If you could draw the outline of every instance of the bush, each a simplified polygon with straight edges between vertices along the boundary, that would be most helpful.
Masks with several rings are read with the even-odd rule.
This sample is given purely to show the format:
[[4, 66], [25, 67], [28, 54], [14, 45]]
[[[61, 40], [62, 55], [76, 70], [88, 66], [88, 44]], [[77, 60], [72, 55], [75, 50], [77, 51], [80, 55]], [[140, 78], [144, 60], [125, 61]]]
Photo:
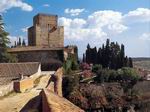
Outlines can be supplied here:
[[80, 69], [83, 70], [90, 70], [91, 68], [89, 64], [85, 63], [81, 63], [80, 65]]
[[62, 84], [63, 92], [63, 96], [65, 97], [69, 96], [69, 94], [77, 88], [79, 87], [79, 83], [80, 77], [77, 75], [73, 76], [69, 75], [63, 78], [63, 84], [62, 82], [63, 86]]
[[79, 68], [79, 66], [76, 59], [74, 57], [70, 57], [64, 62], [63, 66], [65, 75], [72, 73], [71, 72], [71, 71], [76, 70], [80, 69]]
[[124, 67], [122, 68], [117, 71], [118, 75], [118, 79], [120, 80], [127, 81], [138, 81], [140, 78], [138, 74], [135, 69], [127, 67]]
[[116, 71], [115, 70], [105, 69], [101, 69], [97, 71], [97, 78], [96, 76], [95, 80], [97, 83], [110, 82], [116, 82], [116, 81], [121, 83], [124, 88], [124, 90], [126, 90], [133, 87], [140, 78], [139, 76], [133, 68], [124, 67]]
[[89, 78], [93, 76], [94, 74], [89, 70], [84, 70], [82, 74], [81, 74], [83, 78]]
[[95, 79], [96, 82], [100, 83], [107, 82], [111, 82], [116, 81], [117, 73], [115, 70], [103, 69], [101, 69], [97, 71], [97, 77]]
[[93, 64], [92, 71], [92, 72], [96, 73], [97, 71], [102, 69], [102, 65], [98, 64], [94, 65]]

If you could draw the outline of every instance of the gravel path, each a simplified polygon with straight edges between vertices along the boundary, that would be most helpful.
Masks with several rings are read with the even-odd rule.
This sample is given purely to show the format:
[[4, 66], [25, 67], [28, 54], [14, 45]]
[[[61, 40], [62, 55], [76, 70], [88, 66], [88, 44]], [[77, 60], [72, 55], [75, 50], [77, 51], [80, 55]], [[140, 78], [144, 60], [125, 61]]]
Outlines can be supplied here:
[[44, 88], [47, 84], [50, 77], [50, 75], [43, 75], [45, 76], [41, 77], [39, 84], [37, 87], [33, 88], [32, 89], [27, 91], [23, 93], [18, 93], [7, 96], [7, 97], [0, 100], [0, 112], [19, 112], [30, 100], [39, 95], [40, 92], [42, 88]]

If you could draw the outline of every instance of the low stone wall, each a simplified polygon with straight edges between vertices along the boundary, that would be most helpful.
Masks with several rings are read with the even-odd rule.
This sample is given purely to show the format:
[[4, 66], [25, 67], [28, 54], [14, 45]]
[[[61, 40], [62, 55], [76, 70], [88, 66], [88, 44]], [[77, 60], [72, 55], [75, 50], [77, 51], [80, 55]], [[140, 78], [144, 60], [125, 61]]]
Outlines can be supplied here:
[[34, 85], [33, 80], [34, 79], [28, 78], [26, 79], [25, 79], [18, 81], [14, 81], [14, 91], [19, 92], [23, 92], [28, 89], [33, 88]]
[[72, 103], [66, 99], [62, 97], [59, 96], [51, 91], [50, 91], [47, 89], [43, 89], [40, 94], [42, 99], [42, 112], [84, 112], [83, 110], [76, 106]]
[[6, 95], [11, 92], [13, 91], [13, 82], [9, 83], [10, 84], [0, 86], [0, 97]]

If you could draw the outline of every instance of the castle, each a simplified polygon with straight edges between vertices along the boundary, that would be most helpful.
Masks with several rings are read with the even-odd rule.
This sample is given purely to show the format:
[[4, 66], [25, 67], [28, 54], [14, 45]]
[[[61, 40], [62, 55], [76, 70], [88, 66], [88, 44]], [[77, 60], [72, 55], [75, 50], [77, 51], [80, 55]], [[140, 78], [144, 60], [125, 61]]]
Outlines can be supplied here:
[[34, 16], [33, 21], [33, 26], [29, 28], [28, 29], [28, 45], [30, 46], [34, 46], [51, 47], [64, 47], [64, 30], [63, 26], [58, 26], [57, 24], [58, 16], [56, 15], [40, 14], [36, 14], [38, 15]]
[[[67, 59], [67, 57], [71, 52], [68, 51], [67, 47], [64, 47], [64, 27], [62, 26], [58, 26], [57, 20], [58, 22], [58, 16], [56, 15], [52, 15], [40, 13], [33, 17], [33, 27], [32, 25], [29, 29], [28, 27], [28, 46], [19, 46], [12, 48], [8, 49], [8, 52], [17, 56], [18, 62], [41, 62], [41, 65], [44, 65], [51, 64], [52, 66], [56, 64], [59, 65], [65, 60], [63, 59]], [[73, 52], [74, 47], [71, 47]]]

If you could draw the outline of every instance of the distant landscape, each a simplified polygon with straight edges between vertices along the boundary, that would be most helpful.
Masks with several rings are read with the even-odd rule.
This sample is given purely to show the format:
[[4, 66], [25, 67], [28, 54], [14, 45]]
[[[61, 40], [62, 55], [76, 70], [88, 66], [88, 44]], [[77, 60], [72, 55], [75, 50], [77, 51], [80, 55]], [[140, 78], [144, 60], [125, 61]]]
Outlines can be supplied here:
[[150, 112], [150, 0], [0, 0], [0, 112]]
[[150, 58], [146, 58], [142, 57], [144, 58], [132, 58], [133, 60], [134, 67], [142, 68], [145, 69], [150, 70]]

